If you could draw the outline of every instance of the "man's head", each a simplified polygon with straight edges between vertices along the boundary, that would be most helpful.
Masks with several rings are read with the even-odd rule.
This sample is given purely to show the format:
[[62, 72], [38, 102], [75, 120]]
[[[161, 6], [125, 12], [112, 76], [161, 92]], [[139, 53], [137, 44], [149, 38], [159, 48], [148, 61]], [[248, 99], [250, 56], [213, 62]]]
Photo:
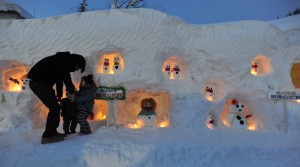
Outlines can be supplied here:
[[81, 69], [81, 73], [83, 73], [85, 70], [86, 62], [85, 58], [81, 55], [77, 54], [71, 54], [73, 62], [75, 69], [76, 72], [77, 70]]

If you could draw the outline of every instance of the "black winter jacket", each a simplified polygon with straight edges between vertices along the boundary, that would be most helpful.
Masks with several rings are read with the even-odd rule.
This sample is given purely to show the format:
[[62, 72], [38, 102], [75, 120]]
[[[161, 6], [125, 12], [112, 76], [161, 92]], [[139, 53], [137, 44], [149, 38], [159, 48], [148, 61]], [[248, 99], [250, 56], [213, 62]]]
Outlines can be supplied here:
[[57, 52], [55, 55], [47, 57], [42, 59], [33, 66], [30, 70], [26, 78], [30, 78], [33, 82], [41, 83], [50, 87], [53, 87], [56, 83], [57, 97], [62, 97], [63, 87], [63, 83], [65, 84], [66, 88], [69, 93], [73, 93], [75, 92], [75, 88], [72, 82], [70, 72], [74, 72], [75, 70], [75, 66], [71, 56], [69, 52]]

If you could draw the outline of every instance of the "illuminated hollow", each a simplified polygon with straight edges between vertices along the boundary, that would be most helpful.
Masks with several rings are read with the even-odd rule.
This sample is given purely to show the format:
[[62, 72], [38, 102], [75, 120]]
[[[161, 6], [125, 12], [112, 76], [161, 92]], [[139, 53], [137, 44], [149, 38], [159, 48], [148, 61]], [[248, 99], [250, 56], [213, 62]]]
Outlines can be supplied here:
[[93, 111], [94, 115], [94, 120], [105, 120], [107, 117], [108, 108], [108, 104], [107, 101], [103, 100], [95, 100]]
[[129, 93], [128, 93], [125, 101], [124, 102], [124, 110], [121, 115], [118, 116], [120, 121], [124, 123], [122, 124], [130, 123], [131, 127], [133, 128], [140, 127], [140, 124], [138, 118], [138, 114], [140, 113], [141, 109], [141, 104], [142, 100], [149, 98], [150, 98], [154, 99], [156, 103], [156, 107], [155, 111], [157, 120], [155, 126], [158, 127], [168, 127], [170, 124], [170, 115], [169, 110], [171, 102], [171, 97], [169, 93], [165, 92], [152, 92], [138, 91], [134, 91]]
[[27, 76], [28, 71], [27, 66], [23, 64], [16, 61], [6, 61], [4, 60], [0, 62], [1, 70], [1, 83], [2, 89], [11, 92], [21, 92], [22, 88], [22, 79]]
[[125, 65], [124, 60], [120, 52], [111, 52], [109, 53], [103, 53], [101, 57], [98, 59], [97, 66], [97, 72], [101, 74], [118, 74], [123, 72], [124, 70]]
[[184, 66], [181, 60], [178, 58], [174, 56], [172, 56], [165, 60], [162, 66], [162, 72], [166, 80], [167, 79], [174, 80], [178, 79], [182, 79], [184, 74]]
[[268, 74], [273, 71], [271, 64], [271, 62], [269, 58], [262, 54], [260, 55], [259, 55], [252, 60], [251, 65], [251, 74], [256, 75], [254, 76], [259, 76]]

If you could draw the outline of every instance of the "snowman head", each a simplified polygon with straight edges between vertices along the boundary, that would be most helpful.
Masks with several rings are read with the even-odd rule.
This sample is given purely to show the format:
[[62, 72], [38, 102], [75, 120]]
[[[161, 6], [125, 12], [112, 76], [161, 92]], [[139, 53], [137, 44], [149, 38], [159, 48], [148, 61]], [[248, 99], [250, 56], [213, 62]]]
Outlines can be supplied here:
[[115, 57], [114, 60], [114, 62], [119, 63], [120, 61], [119, 57]]
[[170, 65], [166, 65], [165, 68], [166, 69], [170, 70], [168, 69], [170, 69]]
[[238, 99], [233, 99], [231, 100], [230, 111], [233, 113], [242, 113], [244, 110], [244, 106], [245, 108], [244, 104], [239, 102]]
[[153, 98], [145, 98], [147, 99], [143, 99], [141, 103], [141, 108], [146, 109], [151, 109], [155, 110], [156, 107], [156, 103]]
[[104, 59], [104, 62], [109, 62], [109, 59]]
[[22, 91], [28, 91], [30, 87], [29, 88], [29, 83], [30, 79], [28, 78], [23, 78], [21, 79], [22, 83], [21, 82], [22, 86]]

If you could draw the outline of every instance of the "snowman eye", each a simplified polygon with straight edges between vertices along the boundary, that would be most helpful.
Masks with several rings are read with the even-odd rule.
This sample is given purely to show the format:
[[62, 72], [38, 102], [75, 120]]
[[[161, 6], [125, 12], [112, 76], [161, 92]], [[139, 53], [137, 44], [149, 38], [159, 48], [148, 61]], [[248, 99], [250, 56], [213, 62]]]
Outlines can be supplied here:
[[239, 106], [240, 105], [236, 105], [237, 109]]
[[244, 108], [244, 105], [242, 105], [242, 108]]

